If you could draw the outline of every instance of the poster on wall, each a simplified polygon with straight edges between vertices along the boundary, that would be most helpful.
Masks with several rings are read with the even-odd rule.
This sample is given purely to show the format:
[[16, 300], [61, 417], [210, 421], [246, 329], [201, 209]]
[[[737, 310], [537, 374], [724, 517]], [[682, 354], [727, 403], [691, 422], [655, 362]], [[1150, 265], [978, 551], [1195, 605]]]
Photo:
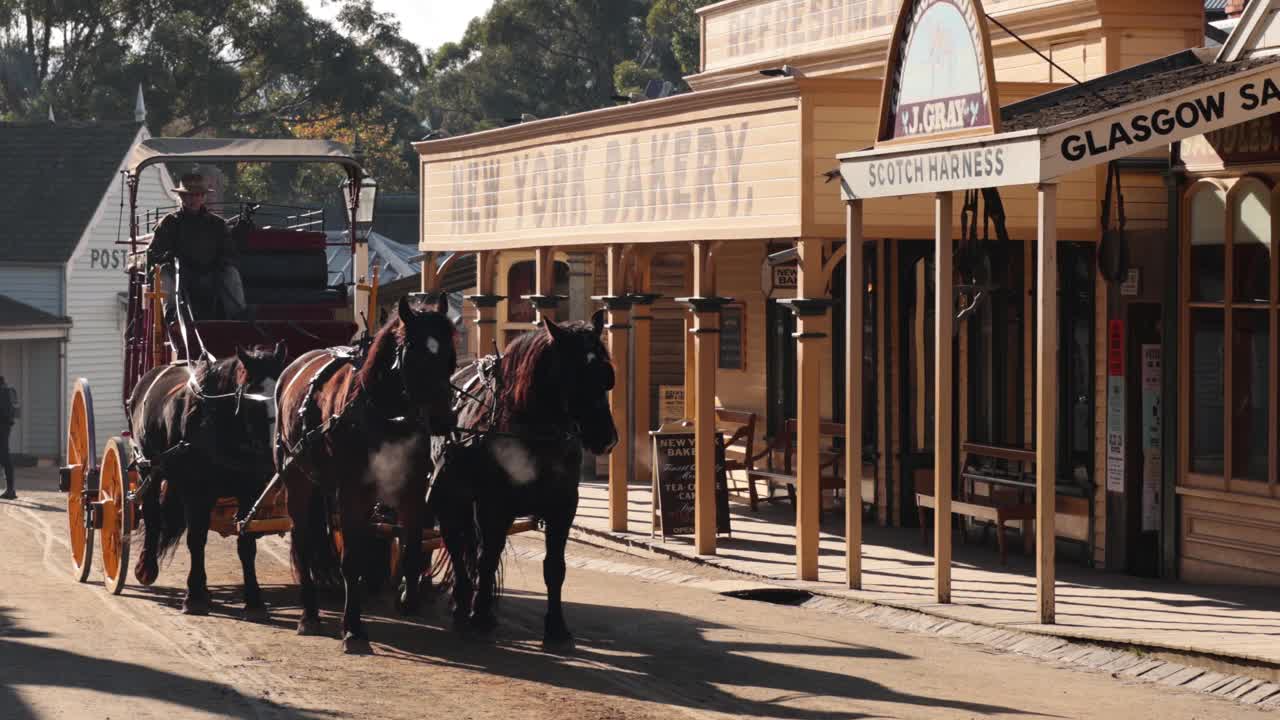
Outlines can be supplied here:
[[1141, 348], [1142, 426], [1141, 436], [1143, 456], [1142, 511], [1142, 531], [1155, 531], [1160, 529], [1162, 500], [1161, 493], [1162, 448], [1161, 444], [1162, 422], [1161, 382], [1162, 348], [1157, 344], [1143, 344]]
[[664, 385], [659, 385], [659, 424], [665, 424], [682, 420], [685, 414], [684, 386]]
[[1108, 492], [1123, 493], [1125, 488], [1125, 398], [1124, 355], [1124, 344], [1123, 321], [1117, 319], [1109, 321], [1108, 334], [1107, 422], [1107, 453], [1106, 486]]

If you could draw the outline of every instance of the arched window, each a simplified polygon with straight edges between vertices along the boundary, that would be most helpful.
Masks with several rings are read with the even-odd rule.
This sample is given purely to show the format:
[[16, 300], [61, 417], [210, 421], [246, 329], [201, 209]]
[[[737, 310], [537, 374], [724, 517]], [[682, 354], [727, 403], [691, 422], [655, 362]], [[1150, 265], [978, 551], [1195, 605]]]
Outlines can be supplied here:
[[1277, 291], [1277, 259], [1272, 251], [1274, 192], [1270, 180], [1246, 176], [1229, 185], [1215, 180], [1201, 180], [1188, 192], [1184, 275], [1187, 301], [1184, 308], [1185, 343], [1182, 352], [1188, 416], [1186, 466], [1190, 473], [1221, 478], [1223, 490], [1254, 492], [1277, 482], [1274, 458], [1278, 433], [1276, 426], [1275, 330], [1280, 313]]

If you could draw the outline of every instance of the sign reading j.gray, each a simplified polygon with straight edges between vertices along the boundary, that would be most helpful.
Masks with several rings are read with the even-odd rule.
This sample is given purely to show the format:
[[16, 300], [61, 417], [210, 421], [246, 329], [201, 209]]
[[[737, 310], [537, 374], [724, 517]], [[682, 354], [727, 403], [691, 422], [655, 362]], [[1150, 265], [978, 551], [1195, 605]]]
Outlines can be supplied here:
[[999, 124], [993, 90], [984, 12], [980, 0], [905, 0], [899, 15], [891, 46], [883, 93], [883, 110], [877, 135], [877, 142], [897, 141], [941, 134], [993, 132]]
[[1152, 103], [1117, 118], [1113, 117], [1057, 133], [1047, 138], [1044, 174], [1046, 178], [1194, 136], [1222, 127], [1233, 125], [1280, 110], [1280, 71], [1273, 67], [1230, 81], [1207, 86], [1199, 90]]

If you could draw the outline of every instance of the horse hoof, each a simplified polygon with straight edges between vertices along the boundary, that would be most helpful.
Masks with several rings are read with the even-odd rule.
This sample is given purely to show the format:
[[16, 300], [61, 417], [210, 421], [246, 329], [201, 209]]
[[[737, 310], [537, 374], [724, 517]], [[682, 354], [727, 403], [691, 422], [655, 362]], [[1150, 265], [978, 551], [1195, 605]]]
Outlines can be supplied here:
[[321, 624], [319, 618], [302, 618], [299, 622], [297, 628], [297, 634], [301, 636], [316, 636], [322, 634]]
[[343, 650], [344, 654], [355, 655], [365, 655], [372, 654], [372, 649], [367, 638], [359, 637], [349, 632], [344, 635], [342, 640]]
[[574, 636], [566, 630], [559, 632], [545, 634], [542, 644], [543, 650], [549, 652], [561, 653], [571, 651], [576, 648], [576, 642]]
[[266, 622], [269, 618], [267, 608], [263, 605], [253, 607], [245, 607], [243, 614], [243, 619], [249, 622], [259, 623]]
[[135, 577], [140, 584], [144, 586], [150, 586], [158, 579], [158, 565], [146, 565], [140, 563], [135, 566]]
[[476, 633], [485, 634], [489, 634], [495, 631], [498, 623], [496, 617], [491, 614], [486, 613], [472, 616], [469, 623], [469, 628]]
[[209, 614], [210, 610], [210, 605], [208, 599], [204, 598], [195, 598], [189, 597], [183, 600], [182, 609], [182, 614], [196, 616], [204, 616]]

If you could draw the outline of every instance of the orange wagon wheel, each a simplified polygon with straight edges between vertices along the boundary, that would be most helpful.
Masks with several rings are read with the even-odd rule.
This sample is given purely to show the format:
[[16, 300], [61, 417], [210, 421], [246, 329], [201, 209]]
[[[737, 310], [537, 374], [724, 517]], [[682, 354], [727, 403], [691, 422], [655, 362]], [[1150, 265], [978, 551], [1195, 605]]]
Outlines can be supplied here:
[[133, 480], [136, 471], [129, 469], [132, 462], [132, 449], [128, 441], [118, 437], [112, 437], [107, 443], [104, 451], [100, 479], [100, 503], [98, 511], [101, 515], [101, 551], [103, 566], [104, 586], [111, 594], [120, 594], [126, 582], [130, 547], [130, 539], [133, 527], [134, 507], [127, 494], [136, 484]]
[[85, 510], [85, 491], [89, 490], [91, 494], [96, 488], [95, 478], [97, 470], [96, 447], [92, 396], [88, 380], [81, 378], [76, 381], [72, 392], [70, 410], [68, 415], [67, 448], [67, 473], [68, 477], [67, 510], [69, 535], [74, 575], [79, 582], [85, 582], [90, 572], [94, 541], [94, 531], [87, 521]]

